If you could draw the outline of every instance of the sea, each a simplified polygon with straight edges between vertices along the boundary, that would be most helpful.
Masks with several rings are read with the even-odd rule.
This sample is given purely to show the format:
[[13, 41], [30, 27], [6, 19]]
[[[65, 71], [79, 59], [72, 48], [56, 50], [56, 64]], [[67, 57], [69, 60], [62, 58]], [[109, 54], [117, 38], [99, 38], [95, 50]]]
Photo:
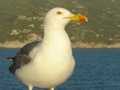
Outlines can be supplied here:
[[[73, 48], [73, 54], [75, 58], [76, 62], [76, 66], [72, 76], [64, 83], [56, 88], [56, 90], [120, 90], [120, 49], [79, 49], [75, 48], [74, 50]], [[8, 69], [12, 62], [7, 60], [6, 58], [10, 56], [14, 56], [19, 49], [12, 49], [0, 48], [0, 90], [27, 90], [27, 87], [20, 82], [14, 75], [10, 73]], [[34, 88], [33, 90], [48, 90], [46, 89]]]

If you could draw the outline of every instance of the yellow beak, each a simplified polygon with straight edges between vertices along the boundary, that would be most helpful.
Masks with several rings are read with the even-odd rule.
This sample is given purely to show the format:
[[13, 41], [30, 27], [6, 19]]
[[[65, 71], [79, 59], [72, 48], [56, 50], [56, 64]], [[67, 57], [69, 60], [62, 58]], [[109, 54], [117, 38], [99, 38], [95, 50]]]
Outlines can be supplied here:
[[88, 22], [88, 18], [87, 17], [80, 14], [75, 14], [72, 16], [66, 18], [68, 18], [73, 21], [77, 21], [84, 22]]

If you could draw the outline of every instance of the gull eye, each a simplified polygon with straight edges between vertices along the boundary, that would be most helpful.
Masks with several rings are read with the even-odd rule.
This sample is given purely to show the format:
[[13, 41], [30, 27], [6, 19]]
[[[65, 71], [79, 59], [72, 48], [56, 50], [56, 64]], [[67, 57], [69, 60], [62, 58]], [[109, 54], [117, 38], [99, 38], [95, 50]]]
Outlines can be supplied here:
[[60, 15], [63, 13], [61, 11], [56, 11], [58, 12], [55, 14]]

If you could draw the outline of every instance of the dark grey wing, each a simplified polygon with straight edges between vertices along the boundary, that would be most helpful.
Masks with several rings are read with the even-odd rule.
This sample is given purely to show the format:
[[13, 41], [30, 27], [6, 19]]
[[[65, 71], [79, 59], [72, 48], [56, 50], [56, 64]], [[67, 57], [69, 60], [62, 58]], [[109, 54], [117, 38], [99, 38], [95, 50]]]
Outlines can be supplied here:
[[31, 57], [30, 59], [29, 55], [33, 48], [37, 46], [40, 42], [41, 41], [35, 41], [27, 44], [22, 48], [20, 50], [16, 55], [15, 57], [8, 57], [8, 59], [12, 59], [13, 63], [9, 68], [9, 70], [11, 73], [15, 73], [15, 70], [21, 67], [21, 66], [25, 66], [24, 65], [29, 63], [31, 61]]

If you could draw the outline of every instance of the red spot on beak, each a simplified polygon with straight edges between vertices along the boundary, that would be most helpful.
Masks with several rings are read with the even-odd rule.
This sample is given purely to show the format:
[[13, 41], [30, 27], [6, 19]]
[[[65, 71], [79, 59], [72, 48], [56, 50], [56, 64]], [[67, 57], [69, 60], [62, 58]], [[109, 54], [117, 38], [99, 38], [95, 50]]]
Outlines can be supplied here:
[[87, 20], [84, 18], [80, 18], [80, 22], [85, 22]]

